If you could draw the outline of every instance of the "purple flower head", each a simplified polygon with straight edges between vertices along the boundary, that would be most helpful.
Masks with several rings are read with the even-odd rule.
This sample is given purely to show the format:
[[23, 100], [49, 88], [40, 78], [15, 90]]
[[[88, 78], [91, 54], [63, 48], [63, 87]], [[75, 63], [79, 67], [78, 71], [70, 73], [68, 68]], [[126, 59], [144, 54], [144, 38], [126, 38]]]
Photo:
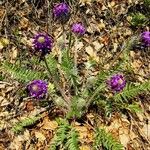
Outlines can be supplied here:
[[29, 95], [35, 98], [40, 99], [44, 97], [47, 92], [48, 86], [47, 82], [46, 82], [42, 80], [33, 80], [27, 87], [27, 89], [29, 93]]
[[126, 84], [126, 82], [123, 76], [124, 75], [118, 74], [114, 75], [107, 81], [107, 83], [109, 87], [112, 91], [118, 92], [122, 91]]
[[51, 37], [44, 33], [38, 33], [40, 34], [36, 34], [33, 38], [33, 45], [35, 49], [40, 51], [44, 53], [45, 54], [49, 53], [49, 51], [50, 53], [52, 48], [53, 42], [53, 41]]
[[65, 3], [59, 3], [55, 5], [53, 9], [53, 14], [56, 19], [60, 19], [62, 22], [62, 20], [66, 20], [66, 18], [68, 18], [70, 10], [69, 5], [68, 5]]
[[72, 32], [78, 35], [84, 35], [86, 30], [84, 26], [83, 27], [82, 23], [74, 23], [72, 26], [71, 31], [72, 29]]
[[141, 38], [142, 42], [146, 45], [144, 46], [150, 46], [150, 32], [148, 31], [146, 31], [141, 34]]

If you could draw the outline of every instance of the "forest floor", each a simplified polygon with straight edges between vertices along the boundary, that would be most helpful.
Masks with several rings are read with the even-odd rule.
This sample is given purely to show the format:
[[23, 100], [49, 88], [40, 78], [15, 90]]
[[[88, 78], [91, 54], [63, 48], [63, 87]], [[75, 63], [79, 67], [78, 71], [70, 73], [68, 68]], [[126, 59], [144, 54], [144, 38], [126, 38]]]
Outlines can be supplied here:
[[[87, 75], [96, 76], [101, 66], [107, 70], [108, 70], [114, 65], [116, 61], [122, 57], [122, 50], [125, 43], [145, 30], [149, 30], [149, 25], [139, 26], [135, 26], [131, 25], [131, 14], [138, 12], [143, 13], [145, 10], [143, 4], [143, 2], [135, 0], [98, 0], [93, 2], [92, 0], [80, 0], [79, 2], [69, 1], [71, 6], [72, 14], [70, 19], [65, 26], [65, 32], [69, 31], [69, 25], [76, 21], [79, 22], [83, 22], [87, 30], [82, 40], [76, 46], [80, 50], [78, 54], [78, 67], [82, 76]], [[16, 92], [23, 87], [21, 83], [14, 79], [11, 75], [5, 74], [1, 70], [0, 93], [0, 150], [48, 150], [51, 140], [54, 136], [58, 126], [56, 119], [58, 117], [65, 117], [61, 109], [57, 107], [51, 110], [47, 110], [47, 108], [38, 106], [39, 101], [36, 101], [28, 97], [18, 97]], [[62, 26], [54, 20], [51, 13], [51, 9], [53, 1], [43, 0], [37, 0], [33, 1], [25, 0], [2, 0], [0, 3], [0, 38], [4, 38], [8, 40], [9, 44], [4, 47], [2, 40], [0, 44], [0, 62], [7, 60], [14, 65], [19, 59], [20, 63], [26, 59], [25, 65], [31, 68], [30, 59], [31, 55], [28, 51], [31, 45], [31, 37], [38, 31], [45, 31], [54, 37], [54, 39], [59, 44], [54, 46], [52, 54], [57, 55], [59, 48], [63, 47], [63, 35]], [[125, 113], [113, 112], [111, 117], [105, 118], [100, 113], [90, 109], [83, 119], [71, 121], [71, 125], [75, 127], [79, 134], [80, 150], [92, 150], [92, 146], [94, 134], [94, 130], [95, 122], [97, 127], [105, 127], [106, 131], [111, 133], [122, 144], [126, 150], [150, 150], [150, 93], [138, 95], [135, 100], [142, 110], [141, 112], [133, 113]], [[130, 66], [133, 70], [134, 74], [129, 75], [133, 78], [131, 79], [141, 83], [150, 78], [150, 51], [141, 47], [135, 47], [129, 51], [130, 59]], [[30, 117], [35, 115], [39, 113], [42, 117], [34, 125], [25, 127], [24, 131], [19, 134], [15, 133], [11, 130], [14, 124], [27, 117]], [[95, 61], [95, 67], [88, 72], [84, 68], [89, 60]], [[67, 36], [66, 38], [66, 44], [68, 41]]]

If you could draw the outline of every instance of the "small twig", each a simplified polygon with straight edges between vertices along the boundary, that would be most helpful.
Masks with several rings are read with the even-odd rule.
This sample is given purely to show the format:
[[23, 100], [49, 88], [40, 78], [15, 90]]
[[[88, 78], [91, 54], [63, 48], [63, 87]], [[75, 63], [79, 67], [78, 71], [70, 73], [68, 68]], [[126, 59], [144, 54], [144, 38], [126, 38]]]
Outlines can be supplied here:
[[[138, 129], [138, 134], [141, 135], [145, 135], [141, 128], [140, 127], [137, 122], [134, 118], [134, 116], [133, 118], [131, 113], [128, 113], [130, 117], [130, 119], [133, 123], [133, 120], [135, 125]], [[145, 139], [148, 144], [150, 144], [150, 142], [148, 138], [148, 136], [146, 136]], [[131, 129], [130, 130], [131, 132]]]
[[11, 85], [13, 84], [3, 81], [0, 81], [0, 84], [4, 84]]
[[7, 31], [9, 23], [8, 18], [8, 13], [9, 9], [8, 5], [9, 7], [8, 3], [9, 4], [8, 0], [6, 0], [5, 9], [6, 7], [5, 12], [5, 18], [4, 16], [5, 22], [5, 29], [4, 27], [5, 33], [5, 37], [8, 38], [8, 33], [7, 35], [8, 31], [8, 29]]
[[[47, 106], [43, 108], [37, 109], [37, 111], [35, 116], [41, 115], [40, 114], [42, 114], [42, 119], [45, 116], [45, 114], [42, 114], [43, 112], [45, 112], [49, 110], [49, 106]], [[5, 121], [8, 121], [14, 118], [16, 118], [20, 116], [23, 115], [24, 112], [23, 113], [19, 112], [18, 114], [14, 114], [12, 113], [12, 114], [9, 114], [9, 116], [7, 116], [7, 118], [5, 119]], [[33, 115], [31, 115], [31, 117], [33, 117]], [[30, 115], [29, 115], [30, 118]], [[47, 115], [47, 114], [46, 114]]]
[[52, 2], [52, 0], [48, 1], [50, 0], [47, 0], [47, 7], [48, 11], [47, 16], [47, 33], [51, 32], [50, 33], [52, 32], [51, 27], [52, 25], [51, 24], [52, 18], [51, 20], [52, 17], [51, 10], [50, 10]]
[[72, 37], [72, 33], [70, 31], [69, 35], [69, 39], [68, 50], [69, 51], [70, 47], [71, 49], [71, 46], [72, 42], [71, 44]]
[[72, 43], [71, 39], [72, 41], [72, 35], [70, 31], [69, 36], [69, 41], [67, 49], [67, 56], [69, 59], [70, 56], [71, 43], [72, 45], [71, 41]]
[[2, 24], [6, 16], [7, 12], [5, 9], [2, 19], [1, 17], [0, 26], [0, 31], [2, 27]]

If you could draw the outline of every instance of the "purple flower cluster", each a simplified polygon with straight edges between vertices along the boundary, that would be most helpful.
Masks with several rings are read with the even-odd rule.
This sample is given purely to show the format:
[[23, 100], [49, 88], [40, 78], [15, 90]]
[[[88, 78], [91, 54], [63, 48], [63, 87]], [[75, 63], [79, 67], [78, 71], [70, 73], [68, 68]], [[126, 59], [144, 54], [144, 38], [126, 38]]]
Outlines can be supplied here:
[[123, 76], [124, 75], [118, 74], [114, 75], [107, 81], [107, 83], [109, 87], [112, 91], [118, 92], [122, 91], [126, 84], [126, 82]]
[[59, 3], [55, 5], [53, 9], [53, 13], [55, 18], [57, 19], [61, 19], [61, 20], [65, 18], [66, 17], [68, 17], [70, 10], [69, 5], [68, 5], [65, 3]]
[[141, 34], [141, 38], [142, 42], [146, 45], [144, 46], [150, 46], [150, 32], [148, 31], [146, 31]]
[[84, 26], [80, 23], [74, 23], [72, 26], [71, 31], [72, 29], [72, 32], [78, 35], [84, 35], [86, 30]]
[[[53, 45], [53, 41], [52, 37], [45, 33], [39, 33], [37, 34], [33, 37], [33, 48], [34, 46], [35, 50], [37, 50], [43, 53], [42, 54], [41, 56], [45, 56], [47, 53], [51, 52], [51, 50]], [[69, 5], [68, 5], [65, 3], [59, 3], [55, 5], [53, 9], [53, 13], [55, 18], [63, 22], [64, 22], [68, 15], [69, 15], [70, 11]], [[83, 35], [85, 32], [86, 31], [84, 26], [80, 23], [74, 23], [71, 28], [72, 32], [78, 35]]]
[[41, 51], [45, 51], [50, 52], [52, 48], [53, 42], [53, 41], [51, 37], [44, 33], [38, 33], [40, 34], [36, 34], [33, 38], [33, 45], [35, 49]]
[[[44, 55], [45, 55], [51, 51], [53, 44], [53, 39], [48, 34], [44, 33], [38, 33], [40, 34], [36, 34], [33, 38], [33, 45], [35, 49], [36, 50], [40, 51]], [[33, 81], [27, 85], [27, 90], [28, 88], [29, 95], [35, 98], [39, 99], [43, 98], [46, 94], [48, 90], [48, 85], [45, 81], [41, 80], [35, 80]], [[110, 79], [106, 81], [110, 89], [115, 92], [119, 92], [123, 90], [126, 85], [126, 82], [124, 76], [121, 74], [115, 74], [117, 75], [113, 75]], [[70, 11], [70, 10], [69, 6], [65, 3], [58, 3], [60, 4], [56, 4], [53, 9], [54, 18], [62, 20], [69, 15]], [[86, 31], [86, 29], [82, 23], [73, 23], [71, 27], [71, 30], [75, 35], [80, 36], [84, 35]], [[150, 44], [150, 32], [148, 31], [141, 33], [141, 38], [144, 43], [149, 46]]]
[[39, 99], [43, 98], [46, 94], [47, 92], [48, 86], [47, 82], [46, 82], [42, 80], [33, 80], [27, 87], [30, 97], [31, 96], [35, 98]]

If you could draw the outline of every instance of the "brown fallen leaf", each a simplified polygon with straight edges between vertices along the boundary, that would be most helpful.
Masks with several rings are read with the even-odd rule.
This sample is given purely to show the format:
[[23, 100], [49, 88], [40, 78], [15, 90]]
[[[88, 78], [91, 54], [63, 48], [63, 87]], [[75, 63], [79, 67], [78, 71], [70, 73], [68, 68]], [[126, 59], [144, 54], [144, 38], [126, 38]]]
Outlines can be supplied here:
[[6, 106], [11, 103], [6, 99], [0, 96], [0, 103], [2, 107], [5, 106]]
[[121, 143], [124, 147], [127, 147], [128, 142], [130, 141], [129, 130], [129, 129], [122, 128], [122, 130], [119, 130], [119, 139]]
[[10, 62], [13, 63], [14, 63], [16, 58], [17, 58], [18, 53], [18, 49], [15, 47], [13, 47], [10, 54], [11, 59]]
[[86, 127], [82, 126], [75, 126], [75, 128], [79, 133], [79, 138], [82, 139], [86, 138], [88, 135], [88, 129]]
[[27, 28], [29, 24], [29, 20], [27, 18], [23, 17], [20, 21], [20, 23], [19, 28], [23, 29]]
[[105, 25], [106, 26], [102, 19], [101, 19], [99, 24], [98, 25], [98, 26], [100, 30], [105, 29]]
[[80, 149], [81, 150], [91, 150], [90, 146], [86, 145], [83, 145], [79, 147]]
[[47, 138], [43, 135], [45, 134], [40, 133], [42, 132], [35, 131], [35, 136], [39, 141], [43, 141]]
[[134, 60], [131, 64], [131, 66], [134, 70], [135, 73], [139, 73], [139, 69], [142, 67], [143, 63], [139, 60]]
[[99, 62], [99, 57], [97, 56], [97, 52], [95, 52], [91, 46], [87, 46], [89, 47], [86, 47], [86, 51], [89, 56], [89, 59], [93, 60], [97, 62]]
[[110, 1], [112, 2], [108, 2], [108, 7], [111, 8], [115, 6], [115, 1]]
[[86, 143], [84, 142], [88, 143], [91, 143], [93, 140], [93, 132], [92, 132], [87, 128], [89, 127], [81, 126], [75, 126], [75, 128], [78, 132], [79, 134], [79, 138], [81, 143]]
[[99, 51], [104, 45], [97, 41], [95, 41], [91, 44], [93, 44], [95, 49], [97, 50], [95, 51]]
[[26, 105], [25, 109], [28, 111], [30, 111], [34, 110], [35, 106], [34, 108], [34, 103], [31, 99], [31, 101], [27, 101], [25, 105]]
[[24, 131], [24, 134], [22, 135], [14, 136], [14, 138], [12, 140], [8, 149], [17, 150], [21, 150], [22, 148], [22, 142], [23, 144], [26, 140], [27, 143], [26, 144], [31, 140], [29, 140], [30, 138], [30, 134], [28, 130]]
[[80, 3], [86, 5], [84, 4], [89, 4], [93, 1], [91, 0], [80, 0]]
[[45, 119], [44, 119], [42, 128], [48, 130], [54, 130], [58, 127], [58, 123], [56, 121], [52, 120], [52, 121], [47, 118]]
[[107, 35], [105, 35], [100, 38], [101, 43], [105, 44], [103, 45], [108, 45], [108, 44], [110, 40], [109, 41], [109, 36]]

